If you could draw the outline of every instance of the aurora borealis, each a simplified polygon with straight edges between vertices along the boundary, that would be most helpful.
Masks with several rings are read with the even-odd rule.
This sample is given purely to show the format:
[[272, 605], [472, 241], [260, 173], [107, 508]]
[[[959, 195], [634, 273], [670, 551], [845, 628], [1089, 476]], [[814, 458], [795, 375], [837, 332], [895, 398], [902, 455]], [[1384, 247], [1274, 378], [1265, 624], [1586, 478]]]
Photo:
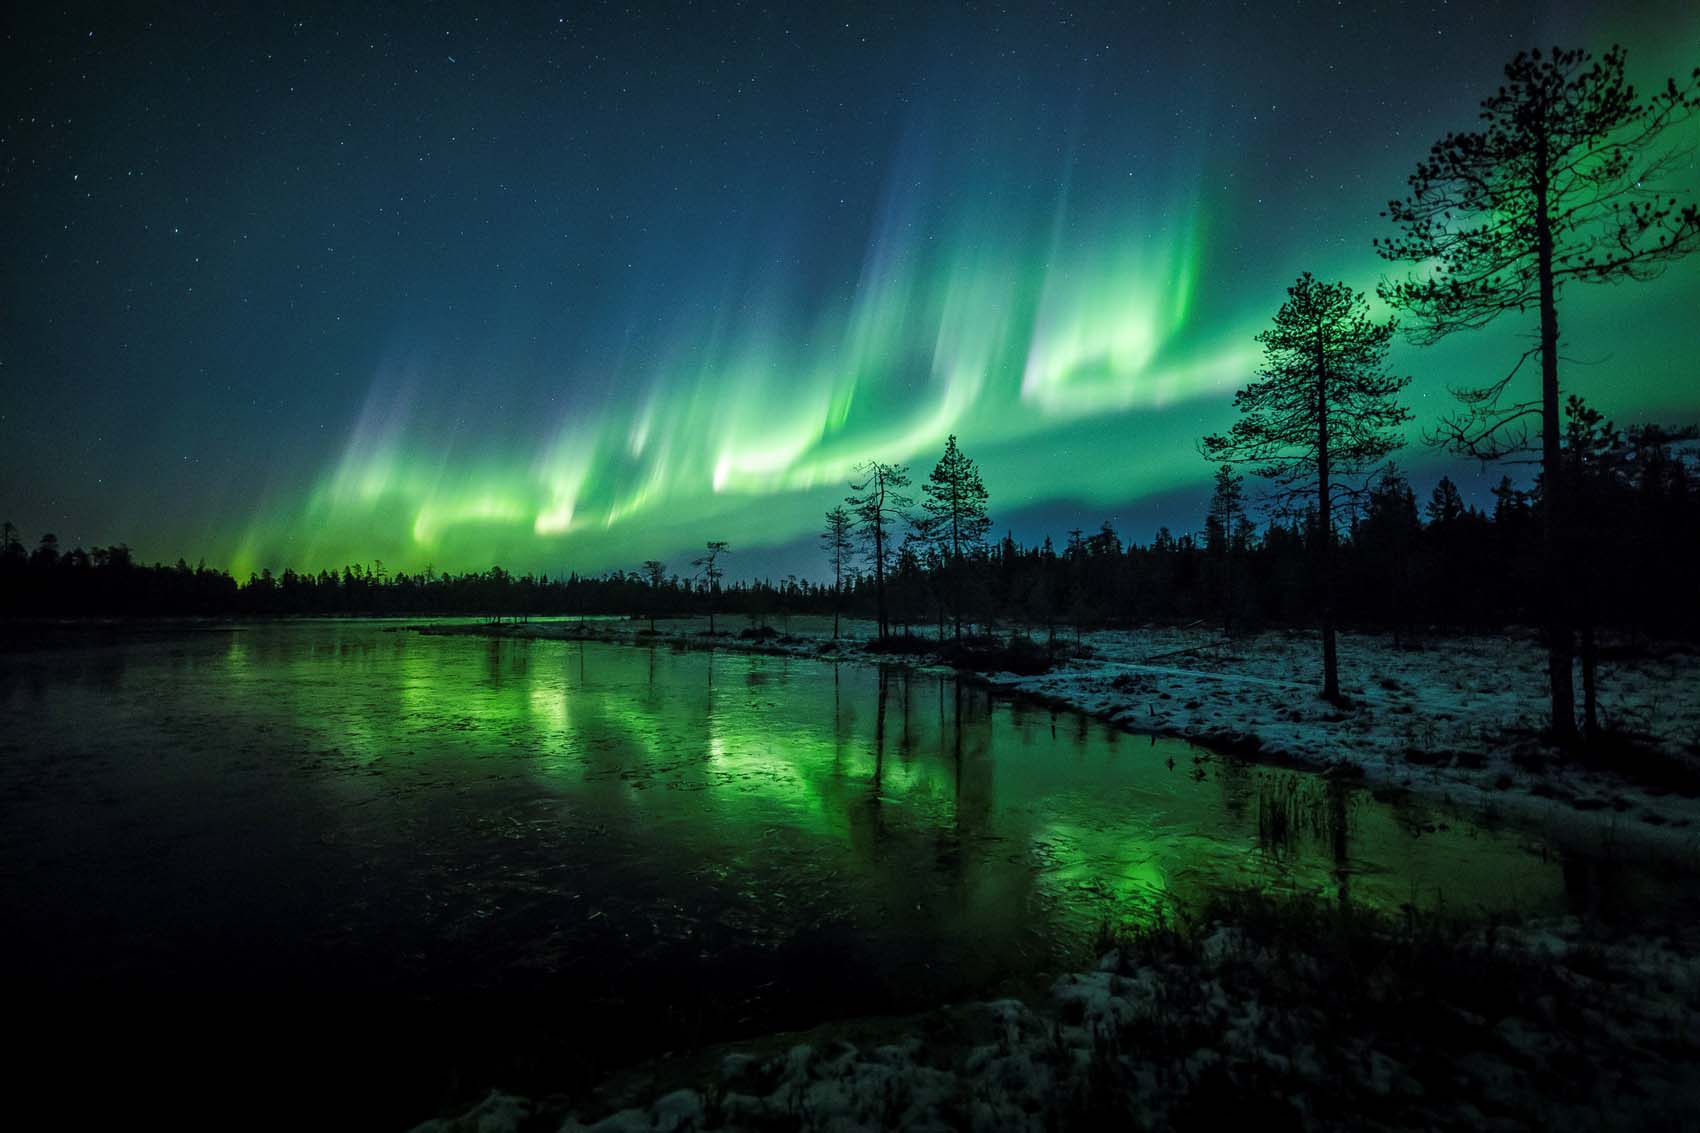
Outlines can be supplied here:
[[[1258, 362], [1253, 337], [1301, 269], [1371, 289], [1385, 268], [1370, 249], [1380, 209], [1440, 133], [1467, 126], [1509, 54], [1528, 44], [1627, 45], [1632, 77], [1649, 86], [1700, 58], [1700, 11], [1666, 4], [1112, 6], [1096, 9], [913, 6], [368, 8], [27, 12], [6, 33], [5, 114], [0, 152], [8, 272], [0, 332], [5, 517], [71, 545], [128, 541], [143, 558], [202, 558], [238, 572], [382, 560], [393, 569], [605, 570], [728, 538], [734, 571], [818, 570], [811, 533], [859, 460], [930, 462], [951, 432], [984, 468], [998, 526], [1028, 537], [1115, 514], [1141, 540], [1157, 520], [1191, 530], [1209, 474], [1194, 442], [1230, 418], [1229, 398]], [[1563, 312], [1571, 386], [1623, 420], [1700, 417], [1700, 263], [1688, 261], [1650, 285], [1573, 290]], [[1529, 329], [1508, 324], [1424, 350], [1400, 348], [1420, 428], [1445, 406], [1445, 390], [1507, 369]], [[1422, 469], [1440, 458], [1414, 447], [1399, 459]]]

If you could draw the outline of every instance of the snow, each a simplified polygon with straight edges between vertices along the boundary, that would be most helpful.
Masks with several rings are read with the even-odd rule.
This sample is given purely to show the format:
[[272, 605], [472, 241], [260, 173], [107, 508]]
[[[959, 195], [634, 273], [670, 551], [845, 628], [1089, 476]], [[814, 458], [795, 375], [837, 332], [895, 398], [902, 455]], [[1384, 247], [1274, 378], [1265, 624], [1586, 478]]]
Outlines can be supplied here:
[[[1568, 918], [1525, 926], [1467, 931], [1413, 961], [1385, 960], [1378, 978], [1293, 966], [1292, 940], [1257, 939], [1229, 925], [1206, 930], [1193, 947], [1146, 943], [1104, 959], [1097, 970], [1062, 977], [1035, 1007], [1010, 998], [956, 1009], [946, 1035], [935, 1017], [890, 1042], [861, 1045], [828, 1038], [761, 1056], [740, 1052], [723, 1058], [719, 1076], [598, 1117], [563, 1106], [544, 1127], [576, 1131], [813, 1129], [851, 1132], [887, 1128], [1005, 1130], [1171, 1126], [1255, 1110], [1321, 1129], [1500, 1125], [1568, 1130], [1681, 1122], [1700, 1099], [1700, 1079], [1690, 1073], [1700, 1038], [1700, 931], [1691, 927], [1671, 938], [1613, 936]], [[518, 1127], [498, 1122], [544, 1112], [508, 1095], [496, 1094], [459, 1118], [426, 1122], [415, 1133], [495, 1133]], [[1491, 1022], [1460, 1001], [1492, 983], [1511, 984]], [[1417, 995], [1427, 1001], [1423, 1025], [1406, 1033]], [[1448, 964], [1479, 968], [1475, 984], [1450, 976]], [[1343, 1010], [1332, 1016], [1316, 1006], [1327, 996]], [[1436, 1018], [1452, 1020], [1437, 1041]]]
[[419, 1131], [429, 1130], [433, 1133], [518, 1133], [531, 1118], [534, 1106], [529, 1099], [498, 1091], [492, 1091], [485, 1099], [471, 1109], [456, 1117], [431, 1121], [417, 1127]]
[[[1372, 786], [1404, 788], [1458, 805], [1498, 812], [1538, 829], [1558, 844], [1633, 842], [1690, 863], [1700, 861], [1700, 799], [1639, 786], [1626, 776], [1551, 761], [1536, 739], [1547, 715], [1545, 655], [1531, 635], [1430, 637], [1420, 649], [1398, 649], [1386, 635], [1340, 635], [1342, 709], [1320, 698], [1320, 647], [1315, 634], [1279, 632], [1230, 641], [1210, 631], [1169, 629], [1086, 634], [1089, 656], [1040, 676], [993, 675], [993, 686], [1058, 702], [1134, 730], [1185, 737], [1203, 744], [1313, 768], [1349, 770]], [[1601, 665], [1603, 723], [1625, 725], [1650, 737], [1663, 756], [1700, 768], [1700, 663], [1693, 651], [1671, 648]]]

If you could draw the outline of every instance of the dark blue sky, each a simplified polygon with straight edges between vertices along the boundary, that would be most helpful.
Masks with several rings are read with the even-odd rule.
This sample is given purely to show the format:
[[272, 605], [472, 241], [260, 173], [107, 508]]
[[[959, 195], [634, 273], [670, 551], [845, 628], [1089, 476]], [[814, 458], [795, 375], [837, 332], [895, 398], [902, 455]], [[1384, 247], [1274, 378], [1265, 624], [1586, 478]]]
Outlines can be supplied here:
[[[1626, 42], [1642, 82], [1698, 61], [1700, 16], [1689, 4], [1332, 4], [389, 6], [23, 7], [5, 32], [0, 172], [6, 283], [0, 319], [0, 508], [30, 535], [54, 529], [65, 544], [129, 541], [145, 559], [186, 557], [244, 569], [380, 558], [398, 565], [606, 568], [724, 537], [745, 548], [744, 569], [810, 570], [808, 533], [856, 458], [931, 461], [949, 431], [985, 466], [995, 508], [1034, 536], [1116, 515], [1142, 540], [1155, 522], [1192, 529], [1209, 470], [1192, 450], [1256, 363], [1250, 339], [1303, 268], [1374, 288], [1376, 213], [1441, 131], [1466, 127], [1507, 57], [1528, 44]], [[1693, 415], [1696, 272], [1685, 265], [1657, 284], [1580, 300], [1568, 327], [1607, 408], [1620, 414]], [[1515, 357], [1521, 326], [1457, 346], [1401, 353], [1421, 418], [1439, 410], [1448, 381]]]

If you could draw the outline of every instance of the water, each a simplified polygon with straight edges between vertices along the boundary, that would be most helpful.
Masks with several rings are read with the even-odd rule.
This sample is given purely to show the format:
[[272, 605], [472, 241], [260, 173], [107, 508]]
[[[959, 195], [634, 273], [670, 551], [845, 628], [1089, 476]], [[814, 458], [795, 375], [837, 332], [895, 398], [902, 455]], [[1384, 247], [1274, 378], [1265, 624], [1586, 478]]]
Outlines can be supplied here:
[[[1180, 742], [1129, 736], [1084, 718], [997, 700], [948, 676], [799, 660], [550, 641], [419, 635], [391, 623], [321, 621], [128, 636], [116, 643], [0, 655], [0, 894], [7, 978], [14, 996], [74, 999], [119, 1016], [117, 1004], [198, 1003], [213, 1025], [346, 1016], [355, 996], [371, 1082], [398, 1101], [397, 1121], [420, 1116], [449, 1092], [532, 1076], [556, 1086], [627, 1059], [762, 1032], [994, 993], [1087, 959], [1095, 930], [1224, 885], [1252, 883], [1373, 903], [1534, 914], [1567, 907], [1566, 869], [1537, 843], [1416, 805], [1391, 805], [1317, 779], [1216, 759]], [[1271, 839], [1270, 799], [1288, 799], [1288, 837]], [[356, 1040], [320, 1027], [327, 1050]]]

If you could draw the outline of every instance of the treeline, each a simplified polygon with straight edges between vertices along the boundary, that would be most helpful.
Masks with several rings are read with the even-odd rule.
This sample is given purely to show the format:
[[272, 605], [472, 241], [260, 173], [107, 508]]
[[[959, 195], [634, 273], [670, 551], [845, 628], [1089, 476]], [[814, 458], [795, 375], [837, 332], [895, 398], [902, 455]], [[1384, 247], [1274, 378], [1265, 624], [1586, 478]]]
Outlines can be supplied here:
[[[959, 616], [977, 630], [1058, 635], [1147, 623], [1213, 622], [1232, 632], [1308, 624], [1314, 616], [1322, 528], [1313, 510], [1257, 527], [1220, 485], [1199, 532], [1177, 535], [1161, 528], [1147, 544], [1127, 539], [1109, 524], [1028, 546], [1006, 536], [951, 555], [921, 540], [905, 539], [886, 566], [887, 605], [893, 634], [952, 634]], [[379, 564], [308, 573], [265, 571], [240, 581], [207, 566], [139, 564], [125, 546], [61, 551], [52, 535], [27, 549], [8, 524], [0, 557], [0, 610], [16, 616], [232, 616], [456, 614], [503, 618], [570, 615], [737, 616], [782, 630], [791, 614], [878, 616], [878, 596], [871, 564], [843, 567], [841, 588], [794, 578], [733, 583], [651, 569], [559, 578], [493, 570], [460, 574], [389, 572]], [[1335, 547], [1338, 612], [1344, 624], [1408, 634], [1430, 627], [1479, 631], [1540, 623], [1540, 487], [1522, 491], [1503, 479], [1486, 510], [1467, 505], [1453, 481], [1444, 477], [1421, 497], [1396, 470], [1380, 475], [1342, 528]], [[1604, 445], [1595, 430], [1581, 482], [1587, 515], [1567, 550], [1586, 580], [1586, 598], [1597, 625], [1647, 634], [1700, 636], [1700, 609], [1691, 571], [1700, 558], [1700, 472], [1693, 443], [1655, 429], [1639, 429]]]
[[[503, 618], [535, 616], [645, 612], [656, 608], [655, 593], [636, 573], [615, 572], [595, 577], [514, 574], [502, 568], [462, 573], [386, 571], [382, 563], [346, 565], [339, 570], [259, 572], [240, 582], [225, 571], [204, 565], [139, 563], [126, 545], [62, 551], [54, 534], [44, 535], [34, 549], [25, 548], [8, 522], [0, 550], [0, 612], [12, 617], [137, 616], [251, 616], [456, 614]], [[689, 582], [668, 580], [669, 612], [690, 610], [695, 591]], [[799, 595], [815, 589], [799, 585]]]
[[[901, 549], [887, 579], [892, 618], [900, 627], [946, 632], [956, 593], [970, 622], [1058, 633], [1148, 623], [1214, 622], [1231, 632], [1313, 624], [1323, 574], [1315, 566], [1324, 546], [1323, 529], [1314, 508], [1258, 529], [1230, 503], [1225, 523], [1216, 500], [1200, 534], [1174, 535], [1165, 527], [1147, 544], [1128, 542], [1107, 522], [1094, 532], [1071, 531], [1063, 545], [1022, 546], [1008, 537], [953, 564], [947, 556]], [[1444, 477], [1421, 500], [1403, 474], [1388, 469], [1365, 493], [1332, 546], [1338, 616], [1345, 625], [1409, 635], [1429, 627], [1472, 631], [1541, 624], [1540, 489], [1520, 490], [1503, 478], [1486, 510], [1467, 505], [1453, 481]], [[1593, 626], [1657, 635], [1700, 636], [1700, 609], [1691, 566], [1700, 559], [1700, 471], [1693, 449], [1657, 429], [1634, 430], [1612, 463], [1590, 469], [1583, 522], [1564, 543], [1585, 584], [1584, 600]], [[858, 574], [850, 580], [847, 606], [865, 617], [875, 613], [871, 574]]]

